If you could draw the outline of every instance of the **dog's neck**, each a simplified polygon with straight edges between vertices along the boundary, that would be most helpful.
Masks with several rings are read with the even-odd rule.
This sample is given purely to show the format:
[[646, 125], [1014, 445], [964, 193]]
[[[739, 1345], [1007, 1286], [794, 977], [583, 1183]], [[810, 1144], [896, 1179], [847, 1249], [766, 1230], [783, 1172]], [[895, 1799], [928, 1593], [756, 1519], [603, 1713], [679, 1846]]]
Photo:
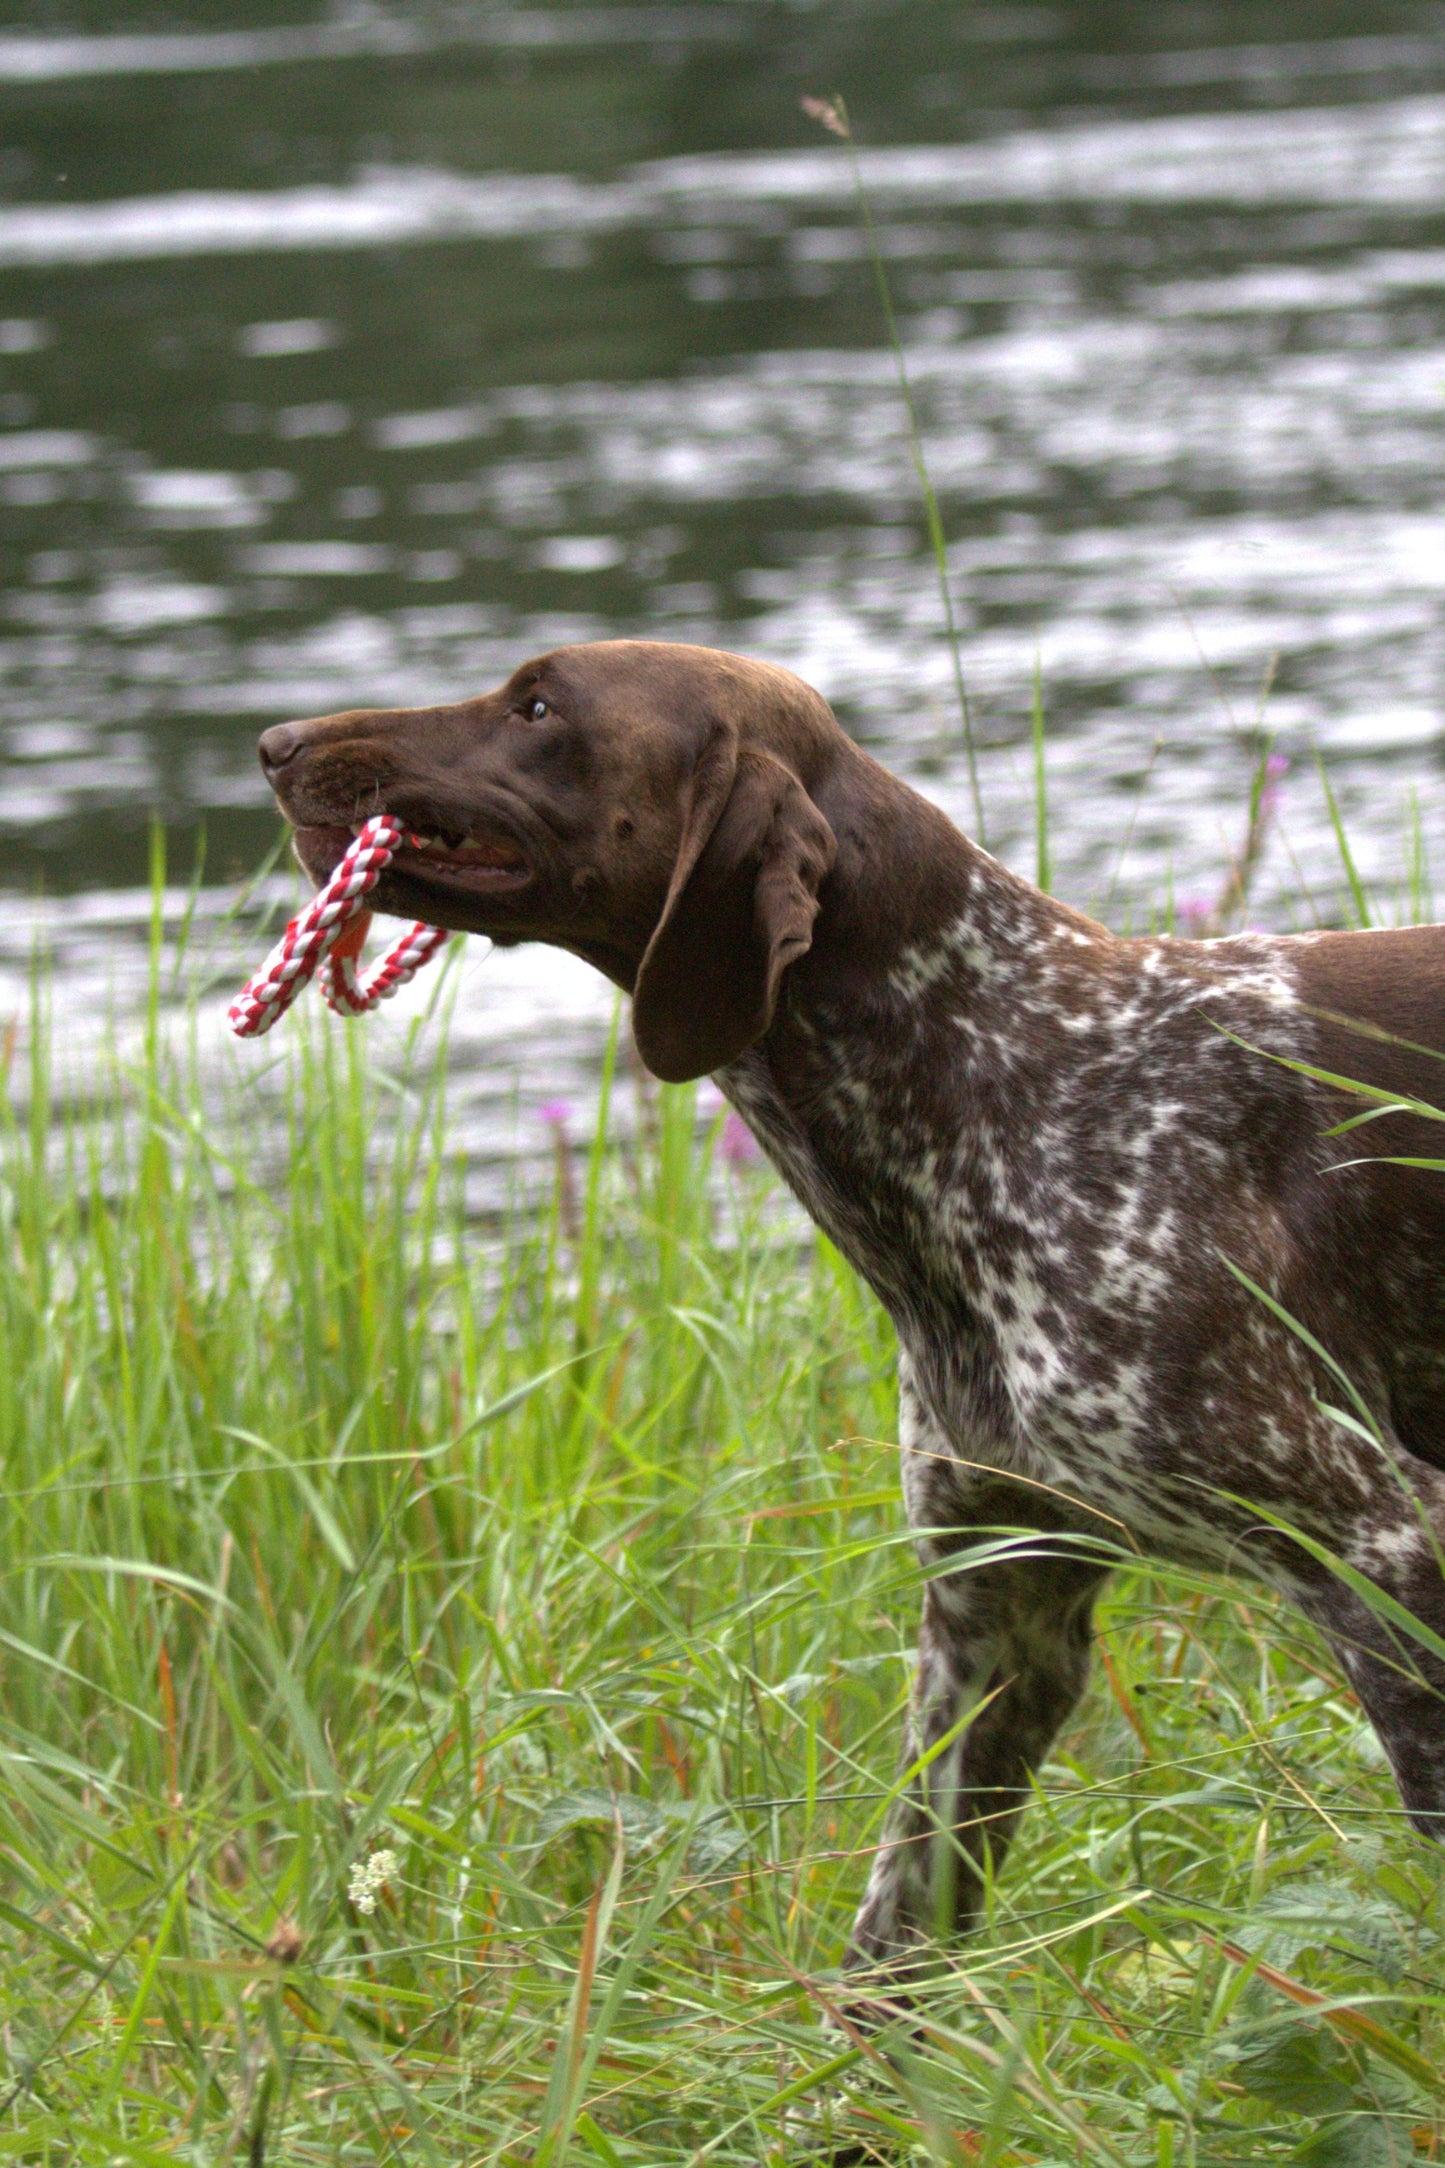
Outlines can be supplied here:
[[914, 1013], [931, 979], [942, 973], [968, 980], [1001, 972], [1019, 981], [1046, 967], [1064, 949], [1100, 951], [1112, 942], [1106, 930], [1025, 882], [962, 833], [940, 809], [851, 745], [817, 798], [837, 838], [837, 858], [822, 893], [812, 949], [791, 972], [793, 1001], [816, 1003], [836, 994]]
[[789, 969], [769, 1034], [717, 1079], [802, 1202], [895, 1311], [922, 1282], [943, 1276], [960, 1296], [958, 1242], [940, 1248], [936, 1203], [946, 1158], [953, 1195], [962, 1184], [985, 1221], [990, 1179], [968, 1180], [970, 1156], [997, 1168], [1028, 1146], [1027, 1080], [1060, 1032], [1059, 1017], [1082, 1004], [1114, 944], [1112, 936], [1016, 877], [957, 830], [939, 809], [851, 748], [837, 776], [815, 794], [837, 837], [837, 858], [824, 886], [811, 950]]

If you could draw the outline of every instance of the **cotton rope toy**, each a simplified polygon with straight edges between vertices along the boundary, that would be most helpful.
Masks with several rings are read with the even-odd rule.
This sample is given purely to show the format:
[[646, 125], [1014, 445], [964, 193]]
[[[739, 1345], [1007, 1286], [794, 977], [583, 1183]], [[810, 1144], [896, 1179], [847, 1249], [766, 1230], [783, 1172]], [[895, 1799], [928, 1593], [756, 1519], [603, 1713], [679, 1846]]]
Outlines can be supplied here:
[[323, 963], [322, 991], [330, 1007], [340, 1015], [360, 1015], [378, 1006], [419, 971], [450, 938], [449, 931], [417, 921], [364, 978], [358, 976], [360, 952], [372, 915], [365, 901], [401, 844], [414, 840], [396, 817], [384, 814], [367, 820], [326, 883], [290, 923], [260, 969], [230, 1004], [227, 1013], [232, 1029], [240, 1037], [260, 1036], [276, 1022]]

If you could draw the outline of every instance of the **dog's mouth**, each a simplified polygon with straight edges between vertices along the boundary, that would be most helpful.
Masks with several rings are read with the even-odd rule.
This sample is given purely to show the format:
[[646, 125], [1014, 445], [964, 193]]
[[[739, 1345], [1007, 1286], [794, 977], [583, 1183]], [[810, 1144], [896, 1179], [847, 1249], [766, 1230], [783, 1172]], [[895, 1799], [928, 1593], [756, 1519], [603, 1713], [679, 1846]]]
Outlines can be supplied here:
[[472, 837], [444, 832], [434, 833], [409, 832], [392, 863], [395, 872], [444, 882], [446, 886], [477, 894], [493, 894], [526, 886], [533, 877], [532, 865], [520, 847], [508, 839]]
[[[388, 877], [398, 876], [456, 896], [492, 896], [525, 888], [534, 878], [534, 868], [523, 849], [508, 838], [476, 837], [457, 832], [409, 829], [387, 870]], [[296, 828], [294, 838], [297, 853], [309, 876], [320, 883], [330, 876], [361, 827], [359, 822], [349, 827], [304, 825]]]

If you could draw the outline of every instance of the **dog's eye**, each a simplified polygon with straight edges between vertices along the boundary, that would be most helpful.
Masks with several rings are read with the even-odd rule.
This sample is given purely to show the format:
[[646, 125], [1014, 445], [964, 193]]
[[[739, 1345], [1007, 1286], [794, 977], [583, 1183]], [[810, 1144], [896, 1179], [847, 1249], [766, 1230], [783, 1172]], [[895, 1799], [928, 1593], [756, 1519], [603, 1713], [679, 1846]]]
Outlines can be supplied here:
[[547, 704], [544, 700], [537, 698], [532, 701], [529, 708], [529, 715], [532, 720], [538, 721], [546, 717], [549, 711]]

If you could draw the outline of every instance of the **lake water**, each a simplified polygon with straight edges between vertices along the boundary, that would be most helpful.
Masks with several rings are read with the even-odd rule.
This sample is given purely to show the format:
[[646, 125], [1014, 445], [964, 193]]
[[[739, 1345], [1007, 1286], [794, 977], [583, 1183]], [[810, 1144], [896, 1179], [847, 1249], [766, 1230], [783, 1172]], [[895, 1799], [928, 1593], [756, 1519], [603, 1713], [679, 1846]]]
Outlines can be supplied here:
[[[1336, 915], [1341, 882], [1315, 757], [1330, 774], [1363, 871], [1402, 915], [1408, 863], [1439, 848], [1445, 703], [1445, 7], [1317, 5], [777, 5], [353, 8], [305, 18], [239, 2], [191, 14], [94, 4], [0, 28], [0, 1014], [16, 1006], [37, 929], [50, 941], [59, 1014], [80, 1036], [123, 1026], [137, 986], [149, 825], [159, 815], [180, 874], [206, 839], [201, 913], [223, 970], [261, 945], [222, 916], [277, 834], [253, 752], [257, 731], [282, 716], [468, 695], [559, 640], [640, 633], [730, 645], [800, 669], [868, 745], [972, 825], [950, 662], [903, 409], [843, 150], [798, 110], [802, 93], [847, 94], [932, 476], [941, 499], [991, 846], [1033, 866], [1031, 706], [1037, 667], [1047, 717], [1055, 885], [1123, 925], [1218, 893], [1264, 736], [1291, 759], [1251, 912], [1270, 925]], [[480, 1159], [503, 1155], [538, 1100], [586, 1090], [611, 998], [580, 966], [540, 952], [488, 957], [472, 943], [459, 1027], [466, 1133]]]

